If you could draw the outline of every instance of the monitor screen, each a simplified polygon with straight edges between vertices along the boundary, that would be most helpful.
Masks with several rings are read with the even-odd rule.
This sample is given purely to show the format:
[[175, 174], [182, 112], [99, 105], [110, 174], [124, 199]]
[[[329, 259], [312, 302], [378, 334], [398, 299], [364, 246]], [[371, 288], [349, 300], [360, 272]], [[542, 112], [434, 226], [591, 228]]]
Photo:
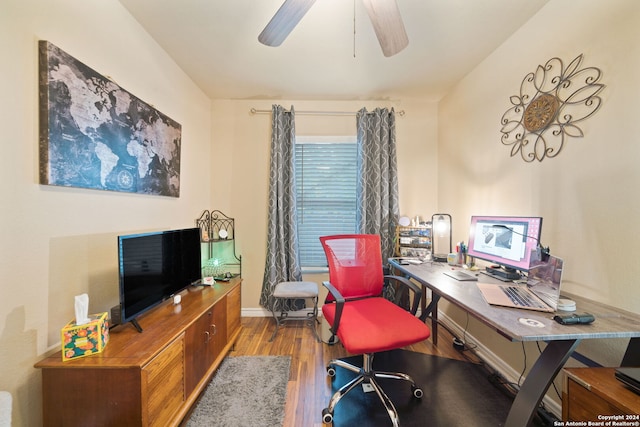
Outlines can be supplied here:
[[542, 217], [514, 217], [492, 216], [472, 216], [471, 221], [467, 255], [480, 259], [495, 263], [507, 268], [524, 271], [528, 271], [533, 254], [537, 253], [541, 233]]

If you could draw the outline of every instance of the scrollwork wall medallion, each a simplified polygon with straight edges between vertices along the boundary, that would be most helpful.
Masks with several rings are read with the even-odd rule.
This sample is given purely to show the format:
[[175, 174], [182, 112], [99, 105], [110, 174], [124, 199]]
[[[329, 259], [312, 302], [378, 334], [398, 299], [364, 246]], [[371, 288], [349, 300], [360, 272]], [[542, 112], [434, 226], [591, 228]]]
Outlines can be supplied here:
[[535, 72], [527, 74], [521, 84], [519, 94], [510, 97], [511, 106], [502, 117], [501, 140], [503, 144], [511, 147], [511, 157], [519, 154], [525, 162], [540, 161], [557, 156], [561, 151], [568, 137], [583, 137], [584, 135], [578, 124], [594, 114], [601, 107], [602, 101], [599, 95], [605, 85], [600, 83], [601, 71], [594, 67], [580, 68], [583, 58], [582, 53], [565, 68], [563, 62], [558, 58], [551, 58], [546, 64], [538, 66]]

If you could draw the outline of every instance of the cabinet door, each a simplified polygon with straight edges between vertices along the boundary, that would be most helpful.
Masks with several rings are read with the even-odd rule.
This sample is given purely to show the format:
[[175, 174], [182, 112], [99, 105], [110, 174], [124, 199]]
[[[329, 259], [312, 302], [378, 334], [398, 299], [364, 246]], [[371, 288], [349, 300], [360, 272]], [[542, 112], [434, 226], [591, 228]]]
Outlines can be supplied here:
[[209, 351], [208, 368], [222, 352], [227, 342], [227, 298], [226, 296], [217, 302], [213, 308], [213, 314], [209, 328], [211, 336]]
[[185, 373], [186, 395], [190, 395], [205, 373], [210, 364], [209, 347], [212, 340], [211, 337], [210, 326], [213, 321], [213, 307], [198, 318], [187, 330], [185, 336]]
[[241, 328], [241, 288], [238, 284], [227, 296], [227, 341], [231, 338], [236, 331]]
[[[129, 368], [75, 368], [73, 361], [60, 368], [46, 368], [42, 370], [43, 406], [43, 423], [44, 427], [103, 426], [138, 426], [142, 424], [142, 401], [140, 385], [141, 370], [137, 367]], [[92, 357], [98, 358], [102, 355], [97, 355]]]
[[[600, 415], [637, 415], [640, 402], [636, 395], [627, 389], [621, 390], [623, 384], [617, 384], [614, 375], [613, 368], [574, 368], [579, 371], [576, 375], [577, 379], [566, 378], [566, 392], [563, 396], [563, 418], [568, 421], [597, 421]], [[627, 392], [636, 403], [635, 408], [626, 407], [622, 402], [625, 398]], [[582, 384], [591, 384], [588, 388]]]
[[[185, 400], [184, 379], [184, 339], [182, 335], [165, 348], [150, 362], [142, 368], [143, 386], [143, 395], [146, 395], [146, 404], [147, 416], [144, 425], [155, 426], [168, 426], [178, 410]], [[144, 388], [146, 385], [146, 393]]]

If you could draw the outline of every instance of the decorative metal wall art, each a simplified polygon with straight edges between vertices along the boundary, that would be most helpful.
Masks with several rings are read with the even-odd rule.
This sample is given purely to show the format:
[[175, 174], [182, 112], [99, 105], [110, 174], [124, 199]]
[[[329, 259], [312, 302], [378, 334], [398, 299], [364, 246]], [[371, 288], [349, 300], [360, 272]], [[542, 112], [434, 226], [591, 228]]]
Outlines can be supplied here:
[[583, 131], [577, 124], [591, 116], [600, 108], [602, 101], [599, 95], [605, 85], [600, 83], [601, 73], [600, 69], [593, 67], [580, 68], [583, 58], [582, 53], [565, 68], [563, 62], [558, 58], [552, 58], [543, 65], [539, 65], [535, 71], [526, 75], [521, 84], [520, 93], [510, 97], [511, 106], [502, 117], [501, 141], [504, 145], [511, 146], [511, 157], [519, 153], [524, 161], [529, 162], [536, 160], [541, 161], [548, 157], [553, 158], [560, 153], [568, 137], [584, 137]]

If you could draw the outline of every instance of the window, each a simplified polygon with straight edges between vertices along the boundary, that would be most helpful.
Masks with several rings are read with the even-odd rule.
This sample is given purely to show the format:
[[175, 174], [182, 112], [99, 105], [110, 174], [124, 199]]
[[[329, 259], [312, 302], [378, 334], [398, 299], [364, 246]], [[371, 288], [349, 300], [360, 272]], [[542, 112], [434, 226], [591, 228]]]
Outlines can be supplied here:
[[356, 232], [357, 147], [355, 136], [322, 138], [318, 137], [297, 137], [295, 146], [296, 152], [295, 168], [296, 176], [298, 232], [300, 255], [300, 263], [303, 268], [326, 267], [326, 258], [319, 240], [319, 236], [335, 234], [348, 234]]

